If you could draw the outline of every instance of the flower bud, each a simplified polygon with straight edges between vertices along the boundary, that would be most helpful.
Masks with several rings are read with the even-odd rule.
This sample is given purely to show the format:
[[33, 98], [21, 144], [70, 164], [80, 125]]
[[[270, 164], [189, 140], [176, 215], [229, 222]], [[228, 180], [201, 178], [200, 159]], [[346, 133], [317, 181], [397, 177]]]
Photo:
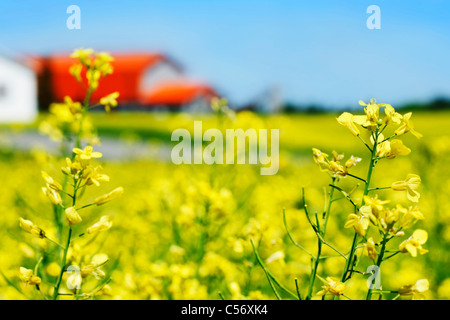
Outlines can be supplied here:
[[54, 205], [58, 205], [62, 204], [62, 200], [60, 194], [56, 191], [53, 189], [45, 187], [43, 187], [42, 190], [45, 196], [46, 195]]
[[70, 226], [72, 226], [82, 221], [82, 219], [74, 207], [70, 207], [65, 210], [65, 212], [66, 218], [69, 225]]
[[40, 285], [41, 281], [41, 278], [37, 276], [33, 275], [33, 270], [24, 268], [25, 267], [20, 267], [19, 278], [25, 283], [29, 285]]
[[20, 227], [26, 232], [31, 234], [39, 238], [45, 238], [45, 234], [44, 230], [34, 224], [33, 223], [32, 221], [23, 219], [24, 218], [19, 218], [20, 223]]
[[102, 205], [119, 197], [123, 194], [124, 190], [123, 187], [120, 187], [115, 189], [109, 193], [99, 197], [94, 200], [94, 201], [98, 207], [99, 206]]
[[61, 184], [60, 184], [51, 177], [44, 171], [41, 172], [43, 178], [47, 184], [48, 187], [56, 191], [61, 191], [62, 189], [62, 188]]
[[104, 231], [110, 229], [112, 225], [112, 223], [109, 219], [109, 216], [102, 216], [99, 221], [87, 229], [87, 233], [91, 234], [92, 233], [100, 231]]

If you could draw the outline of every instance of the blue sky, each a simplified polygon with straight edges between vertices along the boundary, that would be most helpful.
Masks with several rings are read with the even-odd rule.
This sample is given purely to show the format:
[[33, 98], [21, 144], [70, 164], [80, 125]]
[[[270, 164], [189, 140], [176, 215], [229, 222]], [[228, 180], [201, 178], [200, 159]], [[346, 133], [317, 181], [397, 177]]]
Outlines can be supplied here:
[[[71, 0], [23, 1], [4, 1], [0, 2], [0, 52], [44, 54], [70, 50], [80, 46], [109, 51], [140, 50], [162, 51], [171, 55], [183, 65], [190, 76], [210, 82], [224, 95], [239, 104], [249, 102], [270, 86], [277, 86], [286, 100], [296, 103], [308, 104], [313, 103], [328, 106], [356, 106], [359, 99], [367, 100], [372, 97], [394, 105], [414, 101], [426, 101], [437, 96], [450, 96], [450, 1], [440, 0], [406, 1], [354, 0], [350, 1], [248, 0], [215, 1], [211, 0], [109, 1], [83, 1]], [[81, 30], [67, 30], [66, 25], [66, 8], [73, 3], [81, 8]], [[370, 30], [366, 28], [367, 7], [374, 4], [381, 8], [381, 30]]]

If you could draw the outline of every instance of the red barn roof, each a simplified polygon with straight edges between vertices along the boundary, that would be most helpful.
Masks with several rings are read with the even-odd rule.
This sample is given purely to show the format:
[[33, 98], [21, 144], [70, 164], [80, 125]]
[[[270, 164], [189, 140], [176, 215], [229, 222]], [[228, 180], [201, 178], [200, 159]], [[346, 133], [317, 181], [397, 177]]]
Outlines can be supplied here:
[[180, 81], [164, 82], [158, 85], [157, 85], [146, 93], [141, 101], [143, 104], [154, 105], [184, 105], [194, 100], [199, 97], [203, 97], [208, 99], [217, 95], [214, 89], [205, 84], [184, 80], [186, 81]]

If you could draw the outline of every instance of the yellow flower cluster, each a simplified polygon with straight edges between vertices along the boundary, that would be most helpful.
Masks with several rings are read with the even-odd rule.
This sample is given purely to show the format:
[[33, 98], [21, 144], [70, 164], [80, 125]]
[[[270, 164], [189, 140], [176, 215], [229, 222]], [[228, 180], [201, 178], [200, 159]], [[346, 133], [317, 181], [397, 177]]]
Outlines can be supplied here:
[[339, 154], [335, 151], [332, 152], [333, 158], [328, 160], [328, 154], [324, 153], [317, 148], [313, 148], [313, 156], [315, 163], [319, 165], [321, 171], [328, 172], [334, 177], [345, 177], [348, 173], [348, 169], [354, 167], [357, 163], [361, 161], [361, 158], [359, 158], [352, 156], [344, 163], [346, 164], [341, 164], [341, 160], [343, 160], [344, 156], [343, 154]]
[[[351, 279], [353, 271], [352, 262], [357, 257], [356, 250], [358, 243], [364, 248], [369, 258], [380, 268], [381, 263], [399, 253], [409, 252], [413, 257], [428, 252], [421, 246], [426, 243], [428, 236], [426, 231], [421, 229], [415, 230], [411, 237], [401, 243], [394, 254], [386, 256], [388, 242], [395, 237], [401, 237], [405, 235], [404, 231], [425, 218], [419, 208], [411, 206], [406, 208], [398, 203], [394, 209], [386, 206], [391, 201], [379, 199], [377, 194], [369, 195], [377, 190], [388, 189], [395, 191], [406, 191], [407, 200], [417, 203], [420, 197], [418, 190], [421, 183], [420, 177], [415, 174], [408, 174], [405, 180], [393, 182], [391, 186], [381, 187], [371, 187], [375, 165], [382, 159], [393, 159], [399, 156], [407, 156], [412, 151], [399, 139], [392, 139], [410, 132], [418, 138], [423, 136], [414, 130], [411, 120], [411, 112], [401, 116], [390, 104], [378, 104], [374, 98], [369, 103], [359, 102], [364, 108], [364, 115], [356, 115], [346, 112], [342, 113], [337, 119], [338, 123], [348, 128], [353, 135], [359, 138], [370, 152], [370, 161], [367, 177], [362, 178], [347, 171], [362, 159], [352, 156], [342, 165], [341, 160], [345, 157], [334, 151], [332, 159], [325, 153], [313, 147], [313, 154], [314, 162], [320, 167], [321, 171], [328, 172], [332, 179], [329, 203], [324, 209], [322, 226], [316, 217], [316, 224], [308, 217], [310, 223], [317, 234], [319, 243], [319, 256], [325, 242], [324, 238], [329, 214], [333, 199], [334, 192], [338, 191], [352, 204], [354, 212], [349, 214], [344, 228], [353, 228], [355, 233], [353, 243], [340, 281], [327, 276], [326, 285], [318, 294], [332, 293], [337, 296], [341, 295], [345, 287], [345, 282]], [[346, 191], [338, 185], [340, 178], [349, 176], [364, 182], [364, 189], [360, 205], [351, 196], [358, 188], [359, 184], [350, 191]], [[312, 270], [308, 299], [313, 286], [320, 260], [316, 259]], [[371, 224], [376, 228], [381, 236], [380, 240], [375, 240], [375, 235], [367, 237]], [[388, 127], [393, 125], [397, 126], [391, 135], [386, 138], [383, 133]], [[367, 129], [370, 143], [367, 143], [360, 128]], [[372, 286], [367, 293], [367, 299], [371, 299], [372, 293]], [[380, 108], [384, 108], [384, 118], [380, 116]], [[309, 215], [305, 202], [305, 213]]]

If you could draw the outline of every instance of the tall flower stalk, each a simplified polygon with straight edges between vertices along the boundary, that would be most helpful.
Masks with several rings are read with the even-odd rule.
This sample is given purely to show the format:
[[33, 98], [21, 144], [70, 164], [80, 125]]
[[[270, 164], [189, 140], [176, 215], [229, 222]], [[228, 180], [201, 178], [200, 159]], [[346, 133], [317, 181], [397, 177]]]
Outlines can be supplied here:
[[[34, 273], [29, 276], [29, 271], [20, 272], [27, 275], [20, 278], [25, 282], [35, 286], [44, 298], [56, 300], [61, 296], [70, 295], [77, 299], [88, 298], [101, 293], [109, 282], [101, 268], [110, 260], [105, 254], [97, 254], [92, 257], [92, 261], [86, 262], [73, 249], [72, 243], [81, 237], [111, 228], [112, 224], [108, 216], [104, 216], [96, 223], [91, 226], [86, 226], [85, 231], [73, 237], [73, 233], [83, 224], [84, 212], [86, 208], [93, 206], [100, 206], [120, 196], [124, 192], [122, 187], [117, 188], [107, 194], [97, 197], [92, 203], [82, 204], [82, 198], [87, 188], [109, 181], [109, 177], [103, 173], [102, 167], [96, 164], [96, 159], [101, 158], [102, 154], [94, 150], [94, 145], [100, 140], [95, 136], [92, 123], [88, 117], [89, 110], [94, 106], [103, 105], [107, 111], [117, 105], [117, 91], [101, 99], [98, 104], [91, 105], [91, 96], [97, 89], [101, 79], [111, 74], [113, 70], [111, 63], [114, 59], [109, 54], [81, 48], [74, 51], [71, 57], [75, 59], [75, 63], [68, 70], [86, 91], [83, 103], [75, 101], [66, 96], [63, 103], [55, 103], [50, 106], [50, 114], [47, 120], [40, 124], [40, 130], [61, 144], [65, 159], [61, 170], [64, 175], [61, 184], [44, 170], [42, 176], [46, 185], [42, 190], [53, 205], [54, 217], [54, 224], [59, 242], [48, 236], [46, 232], [31, 221], [20, 218], [20, 227], [25, 231], [39, 238], [48, 240], [55, 246], [60, 258], [58, 275], [54, 276], [54, 285], [48, 284], [47, 290], [43, 290], [39, 273], [39, 265], [36, 265]], [[90, 292], [83, 292], [82, 285], [88, 276], [93, 276], [99, 281], [97, 286]], [[49, 260], [52, 255], [50, 251], [43, 254], [39, 262], [45, 261], [47, 265], [51, 263]], [[63, 279], [66, 279], [66, 288], [61, 292]], [[51, 275], [44, 275], [46, 279], [51, 279]], [[71, 150], [66, 149], [71, 145]], [[22, 267], [21, 270], [29, 270]]]

